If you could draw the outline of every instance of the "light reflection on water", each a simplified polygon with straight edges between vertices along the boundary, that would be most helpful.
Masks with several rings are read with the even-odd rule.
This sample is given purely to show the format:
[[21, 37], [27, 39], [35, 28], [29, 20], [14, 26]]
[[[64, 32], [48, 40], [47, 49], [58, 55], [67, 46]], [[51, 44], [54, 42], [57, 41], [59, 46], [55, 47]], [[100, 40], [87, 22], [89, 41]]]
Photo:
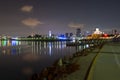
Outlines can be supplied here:
[[1, 40], [0, 43], [0, 47], [8, 46], [12, 46], [21, 45], [21, 42], [13, 40]]
[[72, 47], [67, 47], [65, 41], [48, 42], [32, 41], [7, 41], [4, 40], [0, 41], [0, 74], [3, 74], [0, 76], [0, 80], [2, 79], [7, 80], [9, 79], [14, 80], [18, 79], [20, 80], [24, 80], [33, 73], [37, 72], [37, 73], [41, 71], [44, 68], [53, 64], [54, 61], [61, 57], [67, 56], [71, 55], [77, 51], [81, 50], [84, 46]]
[[54, 52], [52, 51], [56, 50], [60, 50], [66, 48], [66, 43], [64, 42], [31, 42], [28, 44], [32, 46], [32, 53], [35, 54], [47, 54], [51, 56]]

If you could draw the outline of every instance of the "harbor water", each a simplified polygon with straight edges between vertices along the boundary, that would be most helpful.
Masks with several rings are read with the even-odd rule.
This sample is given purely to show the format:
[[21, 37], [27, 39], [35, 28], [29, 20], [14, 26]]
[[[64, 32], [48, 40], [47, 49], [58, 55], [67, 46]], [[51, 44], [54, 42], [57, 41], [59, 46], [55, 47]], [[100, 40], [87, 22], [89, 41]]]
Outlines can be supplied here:
[[44, 68], [52, 65], [57, 59], [62, 58], [65, 56], [69, 56], [76, 52], [81, 50], [82, 48], [82, 46], [76, 46], [78, 47], [72, 46], [66, 46], [66, 41], [59, 41], [49, 42], [33, 41], [17, 41], [13, 40], [11, 41], [1, 40], [0, 43], [0, 80], [26, 80], [34, 73], [40, 73], [40, 71]]

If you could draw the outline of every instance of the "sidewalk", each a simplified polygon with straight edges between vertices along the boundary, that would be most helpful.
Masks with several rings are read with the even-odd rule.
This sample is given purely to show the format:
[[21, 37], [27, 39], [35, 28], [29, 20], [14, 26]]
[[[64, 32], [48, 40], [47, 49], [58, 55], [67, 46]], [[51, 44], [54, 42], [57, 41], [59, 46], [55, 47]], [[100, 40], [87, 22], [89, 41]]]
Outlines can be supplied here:
[[[94, 61], [89, 73], [87, 80], [119, 80], [120, 78], [120, 43], [118, 42], [111, 42], [113, 43], [109, 43], [103, 46], [99, 53]], [[80, 78], [79, 80], [81, 80]]]
[[68, 76], [61, 80], [85, 80], [86, 75], [90, 65], [92, 61], [99, 51], [99, 48], [97, 48], [91, 52], [89, 52], [87, 56], [81, 56], [74, 58], [74, 61], [78, 61], [76, 63], [80, 65], [79, 70], [78, 70], [74, 72], [69, 75], [66, 75]]

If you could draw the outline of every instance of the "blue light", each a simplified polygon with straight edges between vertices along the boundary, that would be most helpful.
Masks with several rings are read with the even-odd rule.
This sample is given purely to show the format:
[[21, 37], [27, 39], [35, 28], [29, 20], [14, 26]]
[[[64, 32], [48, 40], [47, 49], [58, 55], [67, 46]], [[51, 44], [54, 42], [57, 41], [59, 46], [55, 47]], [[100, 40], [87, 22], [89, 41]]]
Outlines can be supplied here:
[[58, 37], [58, 39], [63, 39], [64, 40], [68, 38], [64, 37]]
[[12, 46], [14, 46], [18, 45], [18, 41], [14, 41], [13, 39], [12, 44]]
[[58, 39], [62, 39], [63, 40], [67, 39], [64, 35], [60, 35], [59, 37], [58, 35]]

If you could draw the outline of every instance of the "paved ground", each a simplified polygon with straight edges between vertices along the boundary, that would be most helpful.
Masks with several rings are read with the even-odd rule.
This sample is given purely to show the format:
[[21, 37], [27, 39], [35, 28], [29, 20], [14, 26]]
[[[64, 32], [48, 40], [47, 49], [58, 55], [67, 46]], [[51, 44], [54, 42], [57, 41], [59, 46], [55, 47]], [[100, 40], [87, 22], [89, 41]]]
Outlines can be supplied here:
[[103, 46], [99, 53], [94, 61], [92, 66], [88, 77], [87, 80], [120, 80], [120, 42], [115, 42], [113, 43], [114, 42], [107, 44]]
[[62, 79], [63, 80], [85, 80], [86, 74], [91, 62], [92, 62], [93, 58], [97, 55], [97, 56], [93, 62], [92, 67], [91, 66], [90, 70], [87, 80], [120, 80], [120, 42], [110, 42], [112, 43], [108, 43], [103, 46], [101, 50], [100, 48], [100, 52], [99, 49], [96, 49], [88, 54], [87, 56], [81, 56], [74, 59], [74, 60], [78, 62], [76, 63], [80, 65], [80, 70], [77, 71], [67, 76], [66, 78]]
[[99, 50], [99, 48], [96, 49], [89, 53], [88, 54], [87, 56], [81, 56], [74, 58], [74, 61], [78, 61], [76, 63], [80, 65], [79, 69], [80, 67], [80, 69], [75, 72], [70, 74], [71, 75], [66, 75], [68, 76], [61, 80], [84, 80], [86, 76], [87, 72], [88, 69], [94, 57], [95, 57]]

